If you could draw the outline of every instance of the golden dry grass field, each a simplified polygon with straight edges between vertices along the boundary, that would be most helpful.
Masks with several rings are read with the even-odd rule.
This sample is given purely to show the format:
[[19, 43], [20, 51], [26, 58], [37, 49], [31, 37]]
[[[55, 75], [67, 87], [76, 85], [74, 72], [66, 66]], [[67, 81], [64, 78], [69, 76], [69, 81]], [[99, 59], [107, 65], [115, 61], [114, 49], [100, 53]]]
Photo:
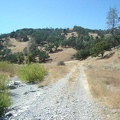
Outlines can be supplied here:
[[61, 48], [64, 50], [56, 53], [53, 53], [49, 54], [51, 59], [52, 59], [52, 62], [65, 61], [71, 61], [72, 59], [73, 54], [77, 53], [76, 52], [76, 50], [72, 48]]
[[15, 40], [17, 39], [11, 38], [9, 42], [11, 46], [7, 48], [10, 49], [12, 49], [10, 50], [14, 53], [18, 52], [22, 52], [24, 48], [28, 46], [28, 41], [26, 42], [19, 42]]
[[103, 103], [112, 108], [120, 108], [120, 58], [119, 56], [120, 50], [118, 51], [115, 49], [110, 52], [107, 52], [107, 54], [111, 54], [110, 57], [110, 59], [107, 55], [107, 58], [102, 59], [96, 58], [88, 58], [88, 59], [84, 61], [84, 65], [88, 68], [86, 70], [87, 78], [89, 85], [90, 90], [92, 94], [95, 98], [97, 98]]
[[[65, 76], [70, 72], [72, 67], [78, 64], [77, 61], [72, 61], [68, 62], [65, 62], [65, 65], [63, 66], [59, 66], [58, 67], [57, 62], [50, 63], [46, 63], [42, 65], [48, 70], [48, 74], [44, 81], [42, 81], [39, 85], [39, 86], [43, 86], [52, 84], [63, 78], [65, 77], [63, 76]], [[71, 79], [73, 79], [72, 77]]]

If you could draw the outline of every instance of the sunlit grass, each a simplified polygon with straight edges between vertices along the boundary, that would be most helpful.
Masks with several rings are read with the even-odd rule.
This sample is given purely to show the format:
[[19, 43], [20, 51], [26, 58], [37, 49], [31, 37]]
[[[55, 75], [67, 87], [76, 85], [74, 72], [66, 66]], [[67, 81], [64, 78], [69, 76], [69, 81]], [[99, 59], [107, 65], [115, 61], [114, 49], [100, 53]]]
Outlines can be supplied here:
[[5, 73], [11, 76], [13, 76], [15, 74], [16, 70], [16, 66], [7, 62], [0, 62], [0, 71], [1, 73]]
[[43, 80], [44, 80], [45, 75], [47, 75], [47, 70], [42, 66], [38, 64], [30, 64], [28, 65], [24, 65], [19, 67], [17, 71], [17, 74], [20, 79], [26, 82], [30, 83], [34, 83], [39, 82]]
[[93, 96], [98, 98], [102, 99], [103, 102], [107, 105], [113, 108], [120, 108], [120, 72], [110, 68], [105, 69], [102, 67], [95, 67], [95, 65], [92, 69], [92, 67], [88, 69], [86, 73], [87, 73], [89, 86], [92, 94]]
[[2, 116], [6, 110], [8, 106], [9, 107], [11, 103], [8, 93], [8, 90], [6, 84], [7, 76], [4, 74], [0, 74], [0, 116]]

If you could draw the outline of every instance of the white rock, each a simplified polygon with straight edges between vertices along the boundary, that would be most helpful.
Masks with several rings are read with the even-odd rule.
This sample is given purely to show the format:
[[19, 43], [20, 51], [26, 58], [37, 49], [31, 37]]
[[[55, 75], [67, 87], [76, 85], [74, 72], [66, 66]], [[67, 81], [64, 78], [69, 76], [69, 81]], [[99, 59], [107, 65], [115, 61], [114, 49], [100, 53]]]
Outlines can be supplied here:
[[21, 81], [14, 81], [14, 85], [20, 85], [21, 83]]

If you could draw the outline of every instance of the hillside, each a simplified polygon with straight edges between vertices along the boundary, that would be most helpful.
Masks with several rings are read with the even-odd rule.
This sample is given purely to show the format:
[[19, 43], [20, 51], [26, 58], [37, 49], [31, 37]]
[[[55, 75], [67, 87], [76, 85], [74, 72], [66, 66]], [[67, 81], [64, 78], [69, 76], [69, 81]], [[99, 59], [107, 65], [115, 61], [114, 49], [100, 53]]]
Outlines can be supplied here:
[[[90, 57], [85, 60], [81, 61], [77, 61], [73, 60], [68, 62], [68, 61], [65, 62], [67, 66], [71, 64], [71, 68], [74, 64], [78, 64], [79, 63], [86, 67], [85, 73], [86, 71], [87, 78], [89, 85], [90, 90], [93, 96], [93, 97], [98, 99], [103, 103], [112, 108], [120, 108], [120, 103], [119, 105], [120, 99], [120, 50], [114, 49], [112, 51], [108, 52], [105, 53], [105, 57], [103, 59], [99, 58], [101, 57], [93, 58]], [[50, 74], [54, 74], [56, 70], [59, 73], [59, 67], [57, 67], [56, 64], [58, 63], [53, 63], [55, 66], [52, 68], [54, 68], [54, 72]], [[48, 64], [44, 66], [48, 67], [50, 70], [49, 65], [50, 64]], [[59, 53], [56, 53], [56, 57], [58, 55], [59, 57]], [[60, 68], [63, 70], [65, 67]], [[56, 58], [56, 61], [54, 62], [58, 62]], [[56, 75], [56, 77], [60, 75], [58, 74], [58, 75]], [[51, 64], [50, 66], [52, 66], [52, 64]], [[65, 71], [64, 73], [66, 73]], [[111, 95], [112, 93], [112, 97]]]
[[[15, 119], [21, 120], [22, 119], [50, 119], [55, 120], [68, 119], [72, 120], [79, 119], [87, 120], [91, 119], [110, 120], [119, 120], [120, 116], [120, 48], [118, 50], [120, 43], [111, 37], [113, 37], [108, 31], [100, 30], [92, 30], [76, 26], [75, 25], [73, 29], [23, 29], [0, 36], [0, 60], [5, 61], [4, 66], [7, 62], [14, 63], [15, 67], [14, 72], [10, 75], [11, 69], [3, 66], [1, 61], [1, 73], [3, 73], [3, 67], [7, 69], [5, 74], [13, 76], [8, 79], [13, 83], [16, 83], [16, 81], [20, 84], [14, 89], [10, 89], [10, 95], [12, 102], [12, 104], [5, 115], [5, 117], [9, 118], [10, 120]], [[43, 65], [48, 72], [45, 77], [45, 79], [36, 85], [24, 83], [15, 75], [15, 69], [17, 67], [34, 65], [30, 63], [37, 64], [39, 70], [39, 65]], [[31, 76], [33, 81], [34, 75], [39, 75], [34, 67], [33, 77]], [[120, 36], [120, 29], [116, 33], [118, 40]], [[58, 64], [61, 60], [64, 65]], [[25, 76], [29, 70], [26, 71]]]
[[[75, 28], [69, 29], [70, 28], [64, 29], [60, 29], [56, 28], [56, 29], [51, 28], [51, 29], [46, 28], [42, 29], [30, 29], [26, 28], [14, 31], [10, 33], [0, 35], [0, 48], [1, 60], [6, 61], [8, 61], [14, 63], [24, 63], [26, 60], [26, 56], [32, 55], [31, 58], [32, 56], [31, 62], [35, 62], [33, 61], [40, 62], [45, 62], [50, 60], [57, 61], [67, 61], [72, 59], [74, 54], [74, 58], [75, 57], [76, 51], [80, 50], [86, 47], [86, 42], [90, 41], [90, 44], [93, 44], [93, 42], [101, 31], [97, 31], [84, 28], [76, 26], [73, 27]], [[17, 58], [19, 55], [19, 61], [18, 58]], [[60, 54], [55, 54], [58, 53]], [[66, 55], [61, 55], [64, 54]], [[13, 59], [15, 60], [10, 60]]]
[[90, 90], [94, 97], [97, 98], [101, 99], [101, 103], [102, 102], [109, 106], [113, 108], [120, 108], [120, 75], [120, 50], [113, 49], [112, 51], [108, 52], [106, 52], [106, 57], [104, 59], [96, 58], [88, 58], [88, 59], [84, 61], [84, 65], [87, 67], [87, 71], [86, 71], [88, 79], [89, 87], [90, 85]]
[[[65, 62], [65, 66], [57, 66], [57, 62], [43, 64], [49, 71], [49, 73], [45, 80], [39, 84], [40, 89], [35, 85], [23, 84], [21, 83], [19, 87], [15, 89], [10, 91], [13, 104], [6, 115], [12, 115], [8, 116], [10, 120], [15, 119], [21, 120], [22, 119], [53, 119], [53, 120], [57, 119], [61, 120], [62, 119], [68, 119], [72, 120], [79, 119], [92, 119], [109, 120], [119, 120], [120, 116], [120, 108], [119, 104], [120, 90], [120, 63], [116, 49], [114, 49], [110, 52], [106, 52], [107, 58], [102, 59], [98, 58], [93, 58], [89, 57], [88, 59], [82, 61], [78, 61], [74, 60]], [[10, 79], [15, 80], [19, 80], [16, 76]], [[55, 53], [58, 54], [60, 53]]]
[[55, 53], [49, 54], [51, 59], [52, 59], [52, 63], [53, 62], [66, 61], [64, 62], [69, 61], [73, 60], [73, 56], [76, 52], [76, 50], [72, 48], [63, 48], [62, 51]]
[[12, 49], [10, 50], [14, 53], [20, 52], [23, 52], [23, 49], [28, 46], [28, 41], [26, 42], [20, 42], [15, 39], [16, 38], [11, 38], [9, 41], [10, 46], [9, 44], [8, 49]]

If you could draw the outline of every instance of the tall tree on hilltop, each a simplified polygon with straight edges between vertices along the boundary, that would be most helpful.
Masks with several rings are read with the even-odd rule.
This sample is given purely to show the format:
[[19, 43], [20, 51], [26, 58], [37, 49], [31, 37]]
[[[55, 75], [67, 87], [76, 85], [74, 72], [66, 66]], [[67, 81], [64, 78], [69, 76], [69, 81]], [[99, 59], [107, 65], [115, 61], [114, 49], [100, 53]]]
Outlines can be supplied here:
[[111, 33], [113, 37], [114, 42], [120, 42], [120, 41], [117, 37], [115, 32], [115, 28], [118, 27], [118, 23], [120, 19], [118, 16], [118, 12], [116, 8], [117, 7], [110, 7], [110, 8], [107, 15], [107, 23], [108, 27], [111, 31]]

